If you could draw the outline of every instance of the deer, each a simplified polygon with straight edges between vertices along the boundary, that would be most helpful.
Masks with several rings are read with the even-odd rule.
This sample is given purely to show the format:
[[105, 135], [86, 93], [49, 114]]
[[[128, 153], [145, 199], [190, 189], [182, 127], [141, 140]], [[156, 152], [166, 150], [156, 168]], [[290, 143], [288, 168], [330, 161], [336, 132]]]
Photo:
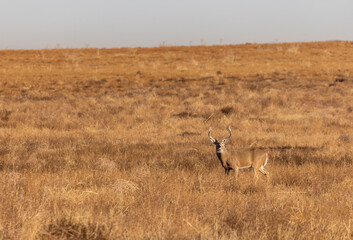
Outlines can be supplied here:
[[268, 152], [264, 150], [256, 148], [244, 148], [226, 149], [226, 144], [229, 143], [231, 136], [231, 129], [229, 125], [228, 129], [229, 133], [229, 137], [226, 138], [221, 141], [219, 141], [211, 136], [211, 126], [209, 129], [208, 135], [210, 140], [216, 147], [216, 152], [217, 156], [220, 161], [222, 166], [225, 170], [225, 174], [228, 175], [231, 170], [235, 170], [235, 175], [238, 176], [239, 170], [244, 169], [252, 168], [254, 173], [255, 181], [256, 183], [258, 179], [257, 171], [268, 177], [269, 173], [263, 168], [267, 165], [268, 159]]

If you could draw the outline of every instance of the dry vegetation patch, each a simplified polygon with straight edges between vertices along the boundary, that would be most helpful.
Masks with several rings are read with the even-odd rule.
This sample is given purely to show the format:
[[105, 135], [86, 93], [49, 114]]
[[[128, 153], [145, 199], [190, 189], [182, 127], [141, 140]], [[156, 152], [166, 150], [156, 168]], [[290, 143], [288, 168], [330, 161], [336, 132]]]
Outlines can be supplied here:
[[[230, 46], [138, 48], [134, 49], [65, 49], [22, 51], [0, 50], [0, 202], [0, 235], [2, 239], [195, 239], [353, 239], [353, 175], [352, 169], [353, 119], [353, 46], [351, 42], [324, 42], [320, 43], [254, 44]], [[263, 177], [255, 185], [251, 170], [240, 171], [239, 178], [225, 175], [206, 133], [211, 125], [216, 138], [225, 138], [227, 125], [233, 126], [230, 147], [257, 147], [269, 149], [270, 155], [268, 169], [272, 176], [267, 182]]]

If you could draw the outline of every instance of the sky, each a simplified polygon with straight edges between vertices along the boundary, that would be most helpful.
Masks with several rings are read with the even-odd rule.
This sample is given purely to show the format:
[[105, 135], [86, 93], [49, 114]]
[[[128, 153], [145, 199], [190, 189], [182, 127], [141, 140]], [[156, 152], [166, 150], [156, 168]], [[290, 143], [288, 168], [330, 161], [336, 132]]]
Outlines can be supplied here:
[[155, 47], [163, 45], [201, 45], [286, 42], [311, 41], [353, 40], [353, 0], [198, 0], [69, 0], [0, 0], [0, 49], [33, 49], [56, 48], [86, 48]]

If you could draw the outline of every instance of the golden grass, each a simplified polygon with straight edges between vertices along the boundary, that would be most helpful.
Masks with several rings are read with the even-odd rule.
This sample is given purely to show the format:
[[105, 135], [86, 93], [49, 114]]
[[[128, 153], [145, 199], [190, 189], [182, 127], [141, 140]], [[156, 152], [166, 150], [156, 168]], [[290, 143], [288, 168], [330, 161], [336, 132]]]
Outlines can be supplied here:
[[[0, 230], [1, 239], [262, 239], [353, 239], [353, 173], [352, 169], [353, 119], [353, 42], [321, 42], [317, 43], [263, 44], [203, 47], [175, 47], [120, 49], [68, 49], [25, 51], [0, 51]], [[226, 177], [207, 135], [208, 127], [212, 125], [214, 137], [227, 136], [227, 125], [232, 125], [233, 133], [230, 147], [244, 147], [252, 145], [270, 149], [270, 160], [267, 168], [272, 175], [268, 183], [263, 176], [255, 186], [252, 171], [242, 170], [237, 181], [232, 174]]]

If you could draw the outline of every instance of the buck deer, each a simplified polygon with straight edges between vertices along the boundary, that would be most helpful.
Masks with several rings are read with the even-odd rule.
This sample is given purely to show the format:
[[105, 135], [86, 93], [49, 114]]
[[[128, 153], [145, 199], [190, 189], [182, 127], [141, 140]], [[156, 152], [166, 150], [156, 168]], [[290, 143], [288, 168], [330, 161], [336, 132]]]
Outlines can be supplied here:
[[257, 171], [261, 172], [262, 174], [266, 176], [270, 174], [264, 169], [268, 161], [268, 153], [264, 150], [254, 148], [250, 148], [226, 149], [225, 145], [230, 141], [231, 135], [231, 130], [230, 125], [228, 128], [230, 135], [225, 139], [220, 142], [218, 140], [211, 137], [211, 128], [210, 126], [208, 135], [212, 143], [216, 145], [216, 153], [222, 165], [225, 170], [225, 174], [229, 175], [230, 170], [234, 170], [237, 177], [239, 169], [243, 169], [252, 168], [254, 172], [256, 182], [258, 180]]

